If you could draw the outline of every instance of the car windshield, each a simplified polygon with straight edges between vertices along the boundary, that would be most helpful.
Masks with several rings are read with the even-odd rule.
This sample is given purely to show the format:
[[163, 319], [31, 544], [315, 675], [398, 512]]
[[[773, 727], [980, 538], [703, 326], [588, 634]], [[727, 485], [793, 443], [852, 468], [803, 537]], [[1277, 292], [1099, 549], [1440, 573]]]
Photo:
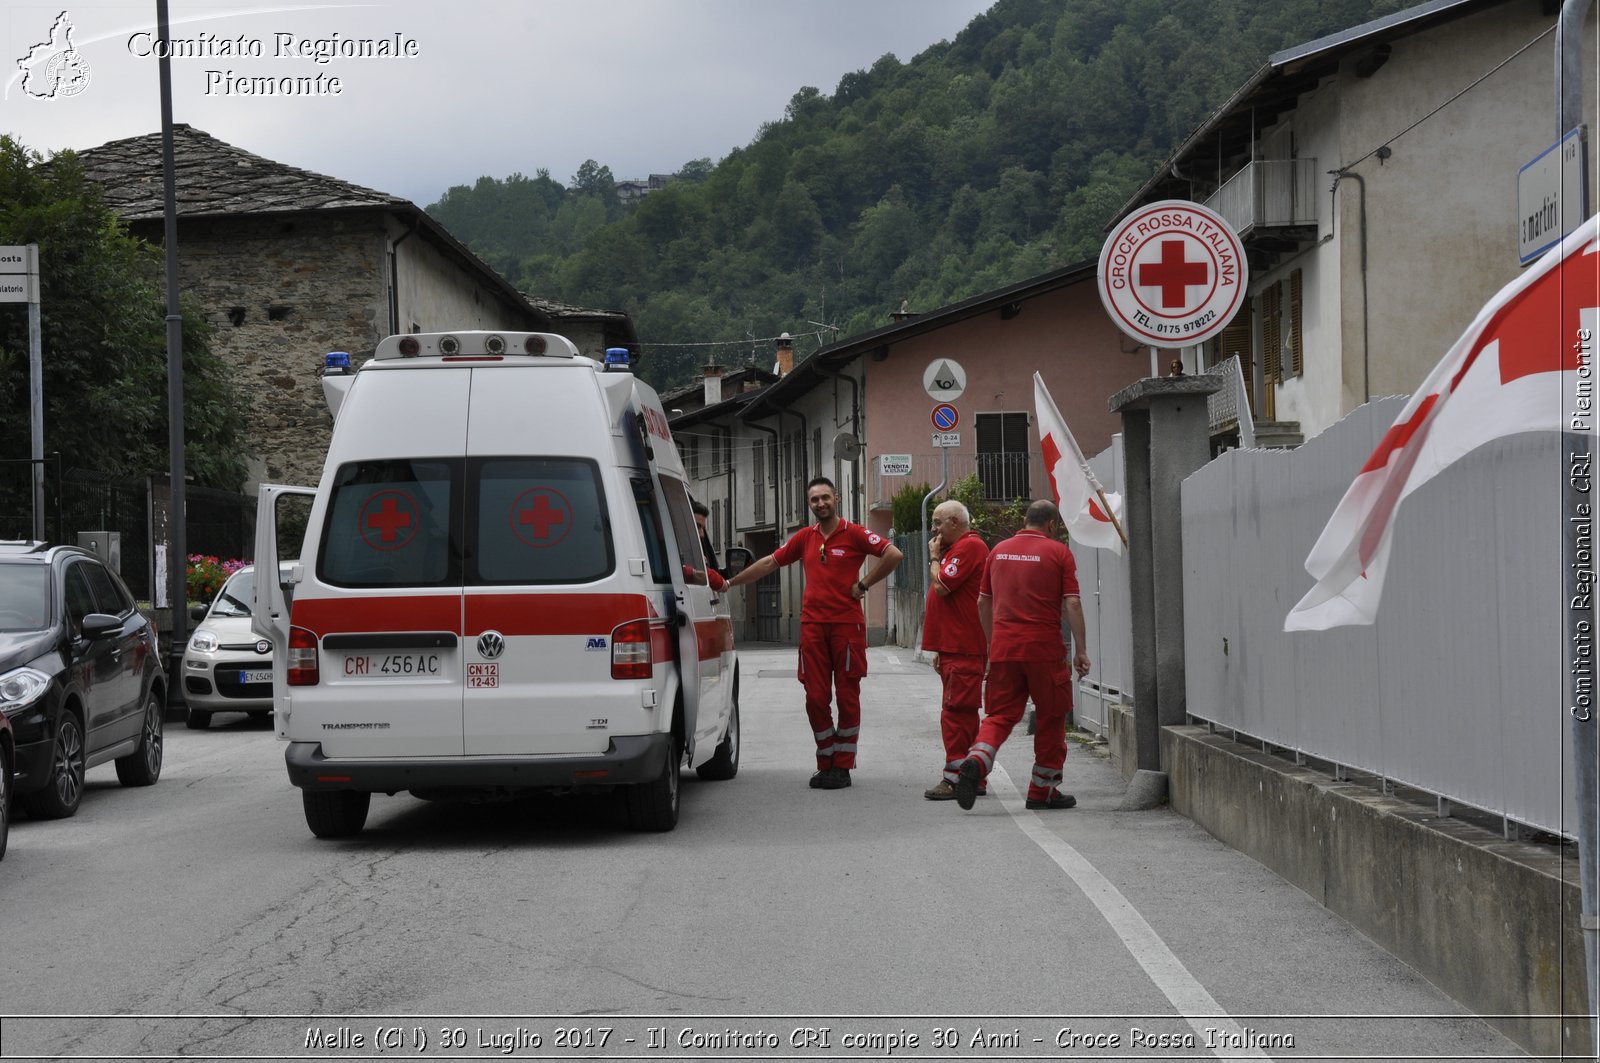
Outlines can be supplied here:
[[49, 570], [44, 564], [0, 564], [0, 631], [19, 631], [45, 628], [50, 621]]
[[251, 615], [253, 596], [253, 569], [242, 569], [229, 578], [213, 604], [210, 615], [214, 617], [247, 617]]

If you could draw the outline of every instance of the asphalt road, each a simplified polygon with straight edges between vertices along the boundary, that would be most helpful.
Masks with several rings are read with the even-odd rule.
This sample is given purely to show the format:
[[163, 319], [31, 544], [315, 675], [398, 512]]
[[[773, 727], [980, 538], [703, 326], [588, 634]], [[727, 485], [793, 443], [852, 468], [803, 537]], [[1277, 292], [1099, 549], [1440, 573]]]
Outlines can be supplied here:
[[904, 650], [872, 650], [859, 764], [850, 790], [809, 790], [813, 762], [792, 649], [742, 649], [743, 759], [737, 779], [710, 784], [684, 774], [680, 827], [665, 836], [628, 833], [610, 799], [567, 797], [471, 806], [376, 796], [365, 833], [348, 841], [318, 841], [308, 831], [269, 724], [222, 715], [207, 733], [170, 725], [161, 782], [143, 791], [119, 788], [110, 764], [93, 770], [80, 814], [66, 823], [17, 818], [0, 872], [0, 1057], [275, 1059], [286, 1058], [598, 1058], [1365, 1059], [1521, 1057], [1515, 1046], [1303, 893], [1170, 811], [1118, 812], [1124, 782], [1098, 751], [1074, 746], [1065, 773], [1079, 808], [1038, 814], [1021, 807], [1032, 741], [1019, 731], [1001, 752], [991, 794], [969, 812], [921, 798], [940, 772], [936, 676]]

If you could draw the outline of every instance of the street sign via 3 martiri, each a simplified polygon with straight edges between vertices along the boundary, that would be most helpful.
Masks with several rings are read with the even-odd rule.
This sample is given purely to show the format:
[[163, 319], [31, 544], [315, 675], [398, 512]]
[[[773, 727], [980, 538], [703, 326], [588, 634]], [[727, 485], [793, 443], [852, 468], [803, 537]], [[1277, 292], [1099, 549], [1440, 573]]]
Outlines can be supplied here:
[[1142, 206], [1116, 224], [1101, 252], [1096, 281], [1104, 306], [1118, 328], [1141, 343], [1163, 348], [1177, 348], [1198, 343], [1226, 328], [1243, 302], [1249, 277], [1242, 243], [1227, 223], [1214, 212], [1192, 201], [1168, 200]]

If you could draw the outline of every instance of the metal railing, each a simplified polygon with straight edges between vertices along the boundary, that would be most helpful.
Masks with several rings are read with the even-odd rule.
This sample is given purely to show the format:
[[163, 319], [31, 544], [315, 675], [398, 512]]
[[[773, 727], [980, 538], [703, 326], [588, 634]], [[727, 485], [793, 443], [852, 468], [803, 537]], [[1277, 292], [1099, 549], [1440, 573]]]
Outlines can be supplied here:
[[1318, 220], [1317, 159], [1259, 160], [1248, 163], [1202, 203], [1224, 218], [1241, 236], [1258, 227], [1316, 225]]
[[1240, 439], [1240, 447], [1255, 447], [1254, 425], [1240, 356], [1233, 355], [1209, 369], [1210, 374], [1220, 375], [1224, 382], [1223, 388], [1208, 397], [1210, 429], [1213, 435], [1236, 424]]
[[[1032, 470], [1041, 459], [1035, 454], [1016, 452], [1012, 453], [953, 453], [949, 456], [951, 484], [974, 474], [978, 475], [985, 488], [985, 501], [1009, 502], [1017, 498], [1034, 498], [1031, 478]], [[909, 485], [937, 485], [943, 477], [944, 455], [938, 452], [912, 455], [912, 469], [904, 475], [884, 475], [876, 458], [871, 463], [871, 507], [876, 508], [889, 507], [894, 496]]]

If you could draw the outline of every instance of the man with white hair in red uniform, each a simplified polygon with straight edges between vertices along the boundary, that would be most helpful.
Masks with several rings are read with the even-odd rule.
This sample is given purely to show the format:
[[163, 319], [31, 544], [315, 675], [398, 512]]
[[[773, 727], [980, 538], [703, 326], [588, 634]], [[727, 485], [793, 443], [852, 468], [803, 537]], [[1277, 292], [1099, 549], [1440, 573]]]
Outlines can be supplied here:
[[952, 499], [937, 504], [931, 516], [935, 536], [929, 541], [929, 589], [925, 605], [922, 649], [937, 655], [935, 668], [942, 685], [940, 724], [945, 756], [941, 781], [923, 794], [927, 800], [954, 800], [958, 769], [978, 734], [988, 642], [978, 611], [978, 596], [989, 552], [982, 538], [970, 528], [970, 513], [962, 502]]
[[[986, 713], [973, 746], [959, 767], [955, 798], [961, 809], [971, 809], [994, 764], [997, 751], [1020, 720], [1030, 696], [1036, 706], [1035, 755], [1024, 806], [1032, 811], [1074, 808], [1076, 797], [1058, 791], [1066, 755], [1065, 722], [1072, 705], [1073, 671], [1080, 678], [1088, 673], [1091, 662], [1086, 650], [1086, 628], [1072, 552], [1056, 538], [1062, 526], [1061, 515], [1053, 502], [1037, 499], [1027, 509], [1024, 529], [992, 549], [978, 599], [979, 615], [989, 642], [989, 665], [985, 691]], [[1075, 654], [1069, 665], [1061, 634], [1063, 612], [1070, 627]]]

